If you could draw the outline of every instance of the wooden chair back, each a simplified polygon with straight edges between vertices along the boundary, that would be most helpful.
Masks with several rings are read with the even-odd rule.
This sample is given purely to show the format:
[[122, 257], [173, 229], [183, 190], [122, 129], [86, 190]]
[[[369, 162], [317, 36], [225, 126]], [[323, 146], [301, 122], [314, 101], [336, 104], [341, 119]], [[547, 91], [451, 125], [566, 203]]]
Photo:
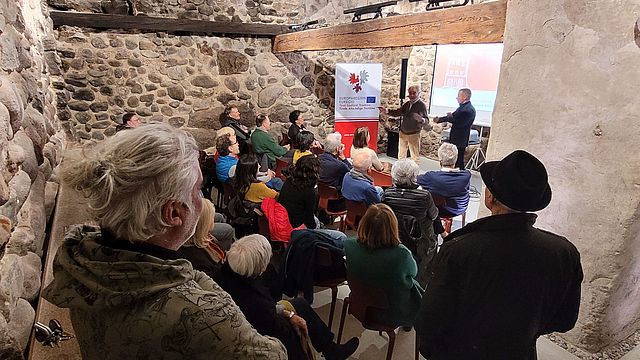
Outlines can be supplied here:
[[376, 170], [372, 168], [371, 170], [370, 168], [370, 175], [373, 179], [374, 183], [375, 186], [379, 186], [384, 188], [393, 186], [391, 175], [387, 173]]
[[336, 188], [327, 184], [322, 182], [318, 182], [319, 207], [319, 209], [322, 209], [328, 212], [328, 204], [329, 200], [340, 200], [341, 196]]
[[276, 167], [274, 171], [275, 171], [277, 177], [278, 177], [284, 181], [286, 180], [287, 176], [283, 174], [283, 170], [288, 168], [290, 165], [287, 161], [280, 159], [282, 158], [277, 158], [276, 161]]
[[360, 219], [364, 216], [368, 208], [367, 204], [363, 202], [352, 201], [347, 199], [346, 202], [347, 215], [346, 218], [346, 226], [351, 228], [357, 230], [359, 223]]
[[[446, 204], [447, 198], [437, 194], [431, 193], [431, 196], [438, 210], [442, 213], [442, 210]], [[453, 220], [453, 217], [445, 216], [440, 215], [440, 217], [443, 222], [445, 231], [449, 234], [451, 232]], [[461, 219], [463, 227], [466, 222], [466, 211], [461, 214], [462, 219]]]

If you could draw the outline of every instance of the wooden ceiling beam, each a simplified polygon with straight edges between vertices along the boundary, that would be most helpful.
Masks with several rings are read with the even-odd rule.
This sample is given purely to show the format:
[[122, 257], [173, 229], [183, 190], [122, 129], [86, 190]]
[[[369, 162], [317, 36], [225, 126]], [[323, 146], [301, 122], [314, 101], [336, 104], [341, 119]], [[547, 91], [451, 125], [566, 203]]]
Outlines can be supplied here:
[[50, 14], [55, 27], [65, 25], [101, 29], [115, 29], [172, 32], [183, 32], [217, 34], [238, 35], [266, 37], [271, 37], [289, 31], [288, 26], [271, 24], [228, 22], [201, 20], [181, 19], [163, 18], [147, 16], [138, 16], [114, 14], [85, 13], [51, 10]]
[[339, 25], [323, 28], [276, 35], [274, 41], [273, 52], [286, 52], [312, 50], [383, 48], [439, 44], [494, 43], [502, 42], [504, 33], [507, 4], [507, 0], [494, 1], [460, 7], [438, 10], [434, 10], [422, 13], [400, 15], [379, 19]]

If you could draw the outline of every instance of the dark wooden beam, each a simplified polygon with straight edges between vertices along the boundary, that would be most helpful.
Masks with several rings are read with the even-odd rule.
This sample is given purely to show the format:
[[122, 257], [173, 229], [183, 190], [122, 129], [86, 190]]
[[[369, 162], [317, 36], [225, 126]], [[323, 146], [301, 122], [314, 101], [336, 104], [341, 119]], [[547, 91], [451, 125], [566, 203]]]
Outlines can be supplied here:
[[454, 8], [430, 11], [421, 13], [402, 15], [366, 21], [279, 35], [275, 36], [273, 52], [286, 52], [310, 50], [347, 49], [379, 48], [413, 46], [437, 44], [484, 43], [493, 43], [502, 42], [505, 25], [505, 21], [507, 6], [507, 0], [494, 1]]
[[65, 25], [101, 29], [116, 29], [173, 32], [183, 32], [217, 34], [242, 35], [270, 37], [289, 31], [287, 25], [281, 25], [254, 23], [224, 22], [216, 21], [165, 18], [145, 16], [137, 16], [113, 14], [83, 13], [51, 10], [50, 14], [55, 27]]

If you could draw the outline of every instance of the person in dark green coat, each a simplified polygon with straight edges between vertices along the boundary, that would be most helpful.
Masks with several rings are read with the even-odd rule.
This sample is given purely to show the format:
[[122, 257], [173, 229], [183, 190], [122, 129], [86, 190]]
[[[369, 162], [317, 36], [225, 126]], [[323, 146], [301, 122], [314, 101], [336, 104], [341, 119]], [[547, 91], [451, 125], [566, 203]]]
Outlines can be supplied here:
[[397, 218], [389, 206], [382, 204], [375, 204], [370, 206], [362, 219], [358, 228], [358, 238], [349, 238], [344, 243], [347, 271], [350, 281], [354, 281], [364, 287], [381, 290], [385, 293], [392, 308], [372, 315], [374, 321], [397, 326], [409, 327], [413, 325], [415, 316], [420, 306], [423, 290], [416, 280], [417, 272], [417, 265], [409, 249], [400, 243]]
[[267, 115], [258, 115], [256, 118], [256, 130], [251, 135], [251, 142], [255, 152], [258, 154], [263, 154], [267, 156], [269, 161], [269, 168], [275, 168], [276, 158], [280, 157], [286, 154], [287, 148], [279, 145], [276, 141], [269, 133], [271, 123]]

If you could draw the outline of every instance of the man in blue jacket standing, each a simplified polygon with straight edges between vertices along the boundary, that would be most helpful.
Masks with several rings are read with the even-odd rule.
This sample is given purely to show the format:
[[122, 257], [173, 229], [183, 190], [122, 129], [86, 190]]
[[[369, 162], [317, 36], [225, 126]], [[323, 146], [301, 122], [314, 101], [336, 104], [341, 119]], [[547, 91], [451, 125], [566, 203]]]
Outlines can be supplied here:
[[469, 141], [471, 127], [475, 119], [476, 113], [475, 109], [470, 102], [471, 94], [471, 90], [467, 88], [459, 89], [456, 99], [459, 104], [459, 108], [452, 113], [447, 113], [447, 116], [434, 118], [435, 123], [448, 122], [452, 124], [449, 142], [455, 145], [458, 149], [458, 158], [455, 166], [463, 170], [465, 169], [464, 158], [464, 153]]

